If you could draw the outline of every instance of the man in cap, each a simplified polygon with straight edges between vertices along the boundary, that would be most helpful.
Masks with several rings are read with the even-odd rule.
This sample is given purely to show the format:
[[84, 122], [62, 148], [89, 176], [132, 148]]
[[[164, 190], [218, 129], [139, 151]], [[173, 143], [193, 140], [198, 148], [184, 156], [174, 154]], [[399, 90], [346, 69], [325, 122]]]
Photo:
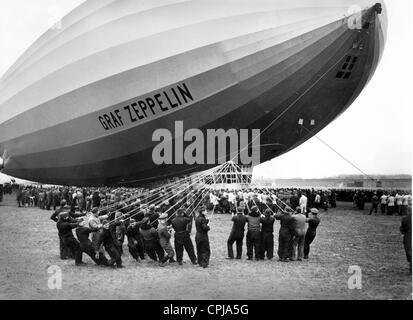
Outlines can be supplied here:
[[126, 234], [128, 239], [128, 248], [131, 255], [135, 260], [139, 262], [140, 261], [139, 259], [145, 260], [143, 238], [139, 231], [140, 225], [143, 223], [140, 221], [138, 222], [133, 218], [129, 220], [129, 224], [127, 228]]
[[261, 246], [260, 223], [260, 215], [258, 211], [258, 206], [253, 206], [248, 216], [246, 217], [248, 225], [247, 238], [246, 237], [247, 245], [247, 252], [248, 260], [253, 260], [254, 250], [255, 252], [255, 259], [260, 261], [261, 257]]
[[161, 262], [164, 259], [165, 253], [161, 246], [159, 242], [159, 238], [158, 233], [155, 228], [151, 225], [149, 217], [145, 217], [142, 221], [139, 230], [143, 238], [144, 242], [145, 251], [152, 260]]
[[316, 236], [316, 230], [320, 222], [320, 220], [318, 216], [319, 211], [315, 208], [311, 208], [311, 217], [307, 219], [307, 222], [309, 226], [305, 235], [304, 246], [304, 259], [308, 259], [310, 251], [310, 246]]
[[[59, 247], [60, 257], [63, 261], [69, 258], [72, 259], [74, 258], [74, 252], [71, 252], [71, 250], [65, 246], [63, 239], [59, 236]], [[69, 209], [66, 205], [66, 201], [62, 199], [61, 206], [61, 207], [54, 212], [51, 216], [50, 219], [57, 223], [58, 221], [58, 217], [60, 213], [66, 211], [68, 213]], [[74, 223], [78, 222], [75, 219], [70, 217], [68, 221]]]
[[75, 256], [75, 262], [76, 266], [81, 266], [86, 264], [82, 262], [82, 252], [79, 243], [75, 238], [73, 234], [72, 229], [77, 228], [81, 221], [76, 222], [70, 221], [70, 217], [68, 212], [61, 212], [59, 215], [57, 224], [56, 224], [59, 234], [59, 236], [62, 240], [63, 244], [73, 252]]
[[168, 261], [172, 263], [175, 262], [174, 257], [174, 251], [170, 242], [171, 236], [171, 234], [168, 228], [167, 222], [168, 218], [168, 214], [166, 213], [162, 213], [159, 218], [158, 233], [159, 238], [159, 242], [161, 246], [166, 253], [166, 256], [162, 260], [160, 263], [161, 266], [165, 266]]
[[207, 211], [205, 206], [201, 205], [198, 209], [198, 216], [195, 221], [196, 233], [195, 239], [197, 252], [198, 262], [199, 265], [204, 268], [207, 268], [209, 264], [210, 254], [210, 247], [208, 233], [210, 229], [208, 225], [209, 221], [205, 215]]
[[192, 219], [184, 215], [184, 209], [178, 209], [176, 214], [177, 216], [173, 219], [171, 224], [175, 232], [174, 242], [177, 260], [179, 265], [183, 265], [183, 256], [184, 248], [187, 253], [192, 263], [193, 264], [197, 264], [194, 248], [190, 235], [187, 229], [187, 225], [192, 221]]
[[293, 250], [292, 254], [290, 258], [291, 261], [296, 261], [294, 260], [302, 261], [304, 254], [304, 246], [306, 230], [305, 231], [306, 225], [306, 217], [301, 211], [301, 207], [297, 207], [296, 212], [292, 217], [292, 225], [291, 225], [293, 233], [293, 240], [292, 244], [293, 246]]
[[275, 219], [272, 215], [272, 211], [270, 209], [266, 209], [264, 213], [264, 217], [261, 217], [261, 259], [265, 259], [265, 254], [270, 261], [273, 257], [274, 253], [274, 234], [273, 236], [274, 229], [274, 225]]
[[236, 241], [236, 250], [237, 252], [236, 259], [241, 259], [242, 255], [242, 251], [244, 235], [245, 225], [247, 220], [243, 213], [244, 213], [244, 209], [241, 205], [237, 209], [237, 214], [232, 216], [233, 226], [229, 237], [227, 241], [228, 255], [229, 260], [234, 258], [233, 245]]

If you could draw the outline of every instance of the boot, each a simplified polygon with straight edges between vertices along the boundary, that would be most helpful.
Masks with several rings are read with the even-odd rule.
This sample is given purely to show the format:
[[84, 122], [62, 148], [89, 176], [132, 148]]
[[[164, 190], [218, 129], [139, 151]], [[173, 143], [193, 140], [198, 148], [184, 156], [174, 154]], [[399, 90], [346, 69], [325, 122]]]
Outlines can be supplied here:
[[170, 263], [175, 263], [176, 262], [173, 257], [170, 257], [169, 260]]
[[159, 265], [162, 267], [164, 267], [168, 261], [169, 259], [169, 257], [168, 256], [164, 257], [160, 262]]

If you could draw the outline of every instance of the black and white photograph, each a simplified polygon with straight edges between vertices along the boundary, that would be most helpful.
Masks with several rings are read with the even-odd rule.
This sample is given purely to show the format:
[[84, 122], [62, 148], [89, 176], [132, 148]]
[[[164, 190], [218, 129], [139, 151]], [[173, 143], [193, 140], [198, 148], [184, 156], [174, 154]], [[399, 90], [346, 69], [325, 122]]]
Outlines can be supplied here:
[[[284, 300], [412, 300], [412, 207], [413, 3], [407, 0], [0, 0], [0, 300], [105, 300], [162, 301], [159, 317], [251, 317], [248, 302]], [[180, 307], [187, 301], [211, 302], [208, 306]]]

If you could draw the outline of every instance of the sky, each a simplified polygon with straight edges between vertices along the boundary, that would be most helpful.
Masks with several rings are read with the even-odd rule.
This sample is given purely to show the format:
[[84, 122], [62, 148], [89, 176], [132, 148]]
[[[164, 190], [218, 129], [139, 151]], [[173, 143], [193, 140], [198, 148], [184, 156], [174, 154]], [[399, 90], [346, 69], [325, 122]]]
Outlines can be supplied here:
[[[412, 23], [413, 13], [411, 0], [387, 0], [388, 27], [387, 42], [382, 59], [371, 81], [358, 98], [346, 112], [320, 132], [317, 137], [329, 145], [335, 152], [328, 148], [315, 137], [288, 153], [254, 168], [254, 178], [281, 178], [321, 178], [345, 174], [362, 174], [359, 170], [341, 158], [337, 153], [341, 154], [363, 172], [369, 175], [382, 174], [412, 174], [412, 124], [413, 86], [412, 76], [413, 58], [413, 32]], [[0, 77], [24, 51], [56, 21], [85, 0], [0, 0]]]

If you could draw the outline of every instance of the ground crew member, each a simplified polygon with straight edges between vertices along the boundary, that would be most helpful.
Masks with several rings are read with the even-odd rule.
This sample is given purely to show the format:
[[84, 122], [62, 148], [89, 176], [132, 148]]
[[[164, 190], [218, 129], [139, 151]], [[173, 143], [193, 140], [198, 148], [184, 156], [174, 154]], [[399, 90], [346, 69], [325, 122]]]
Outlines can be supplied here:
[[170, 242], [171, 236], [167, 223], [168, 215], [167, 213], [162, 213], [159, 218], [158, 230], [159, 242], [161, 246], [166, 253], [166, 255], [159, 265], [164, 266], [165, 266], [168, 261], [172, 263], [175, 262], [174, 257], [174, 251], [172, 246]]
[[128, 239], [128, 248], [131, 255], [135, 260], [139, 262], [140, 261], [139, 259], [145, 260], [144, 252], [144, 248], [143, 239], [139, 231], [139, 228], [142, 222], [138, 222], [134, 219], [130, 219], [129, 224], [127, 228], [126, 234]]
[[150, 223], [149, 217], [145, 217], [142, 221], [142, 223], [140, 226], [139, 231], [143, 238], [145, 251], [152, 260], [161, 262], [164, 259], [165, 253], [160, 244], [159, 241], [158, 233], [154, 227]]
[[183, 265], [183, 255], [184, 247], [193, 265], [197, 264], [194, 248], [189, 232], [187, 230], [187, 226], [193, 219], [185, 216], [184, 217], [184, 213], [183, 209], [178, 209], [176, 217], [172, 220], [171, 224], [175, 232], [174, 240], [174, 244], [176, 253], [177, 260], [179, 265]]
[[291, 229], [292, 219], [291, 214], [287, 212], [282, 212], [275, 215], [275, 219], [280, 221], [280, 225], [278, 241], [278, 251], [279, 261], [288, 262], [288, 258], [290, 257], [290, 253], [291, 249], [290, 248], [292, 237], [292, 233]]
[[247, 220], [243, 213], [245, 208], [239, 206], [237, 209], [237, 214], [232, 216], [233, 226], [230, 235], [227, 241], [228, 255], [229, 260], [234, 258], [233, 247], [234, 242], [236, 242], [236, 250], [237, 252], [236, 259], [241, 259], [245, 226]]
[[261, 217], [261, 221], [260, 219], [261, 225], [261, 259], [265, 259], [265, 254], [270, 261], [273, 258], [274, 254], [274, 234], [273, 236], [275, 218], [271, 215], [272, 213], [270, 209], [266, 209], [264, 213], [265, 217]]
[[58, 230], [59, 234], [65, 246], [70, 249], [74, 253], [75, 257], [75, 262], [76, 266], [81, 266], [86, 264], [82, 262], [82, 252], [79, 243], [73, 235], [72, 229], [78, 228], [80, 221], [76, 222], [72, 222], [70, 219], [69, 213], [65, 212], [61, 212], [59, 215], [58, 221], [56, 225]]
[[210, 229], [208, 225], [209, 221], [205, 215], [207, 211], [205, 206], [201, 205], [198, 210], [199, 214], [195, 221], [196, 230], [196, 234], [195, 238], [197, 253], [198, 263], [202, 268], [207, 268], [209, 264], [210, 254], [210, 247], [208, 233]]
[[310, 251], [310, 246], [316, 236], [316, 230], [320, 222], [320, 220], [318, 216], [319, 211], [315, 208], [312, 208], [311, 211], [312, 216], [306, 220], [309, 226], [306, 233], [305, 237], [304, 246], [304, 259], [308, 259]]
[[260, 215], [257, 206], [253, 206], [249, 215], [246, 217], [248, 225], [247, 238], [247, 252], [248, 260], [252, 260], [255, 251], [255, 259], [260, 261], [261, 253], [261, 246], [260, 223]]
[[304, 248], [306, 229], [305, 231], [306, 225], [306, 219], [307, 219], [305, 215], [301, 213], [301, 208], [297, 206], [296, 213], [292, 217], [292, 225], [291, 225], [293, 233], [293, 248], [292, 255], [290, 260], [295, 261], [295, 260], [302, 261], [304, 254]]
[[[63, 239], [59, 236], [59, 246], [60, 258], [63, 260], [70, 259], [74, 259], [74, 252], [71, 252], [71, 250], [65, 246]], [[64, 211], [68, 211], [68, 208], [64, 206], [66, 206], [66, 201], [63, 200], [61, 203], [61, 207], [54, 212], [51, 216], [50, 219], [57, 223], [59, 214]], [[69, 218], [69, 222], [76, 223], [76, 219]]]
[[121, 256], [119, 249], [120, 245], [117, 240], [116, 235], [115, 226], [110, 224], [108, 220], [102, 220], [103, 227], [99, 229], [96, 233], [97, 233], [97, 244], [98, 249], [102, 243], [106, 251], [110, 255], [110, 259], [107, 264], [111, 267], [123, 268]]
[[96, 257], [96, 253], [89, 238], [91, 231], [88, 227], [88, 218], [85, 218], [80, 224], [76, 230], [76, 235], [80, 245], [81, 250], [85, 253], [98, 265], [108, 265], [108, 261], [105, 256], [99, 255], [101, 256]]

